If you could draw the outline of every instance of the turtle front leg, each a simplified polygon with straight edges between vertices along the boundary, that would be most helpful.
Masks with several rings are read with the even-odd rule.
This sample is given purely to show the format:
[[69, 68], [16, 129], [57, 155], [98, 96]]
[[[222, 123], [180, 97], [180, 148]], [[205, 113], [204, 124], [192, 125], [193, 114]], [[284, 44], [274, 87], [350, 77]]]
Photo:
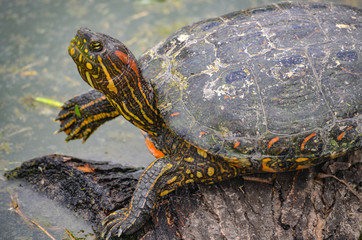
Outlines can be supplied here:
[[104, 94], [96, 90], [92, 90], [77, 97], [75, 97], [69, 100], [63, 105], [61, 110], [58, 114], [56, 121], [60, 121], [60, 128], [56, 133], [63, 132], [68, 135], [65, 141], [68, 141], [83, 138], [84, 143], [89, 137], [98, 127], [104, 123], [113, 119], [120, 115], [118, 111], [111, 105], [107, 99]]
[[172, 192], [178, 187], [191, 183], [214, 183], [229, 179], [244, 173], [241, 169], [231, 165], [221, 158], [210, 156], [203, 152], [203, 157], [194, 158], [194, 157], [177, 156], [158, 158], [147, 168], [141, 177], [132, 198], [128, 209], [121, 209], [109, 215], [103, 222], [104, 227], [102, 236], [107, 238], [114, 236], [128, 235], [134, 233], [143, 226], [146, 221], [150, 218], [150, 214], [158, 198], [166, 195]]

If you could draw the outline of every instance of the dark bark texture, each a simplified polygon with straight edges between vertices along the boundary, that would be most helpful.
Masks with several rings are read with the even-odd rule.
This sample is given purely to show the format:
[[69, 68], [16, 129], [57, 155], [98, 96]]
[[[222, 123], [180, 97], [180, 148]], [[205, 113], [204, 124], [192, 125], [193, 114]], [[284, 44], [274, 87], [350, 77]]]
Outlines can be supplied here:
[[[193, 239], [256, 239], [359, 239], [361, 234], [361, 199], [360, 194], [362, 175], [361, 167], [362, 151], [356, 151], [346, 156], [307, 170], [275, 174], [260, 174], [249, 176], [249, 180], [238, 178], [215, 185], [193, 185], [178, 189], [176, 192], [160, 200], [148, 224], [132, 237], [145, 240]], [[119, 208], [127, 206], [142, 170], [104, 162], [89, 161], [61, 155], [50, 155], [31, 160], [6, 174], [9, 179], [21, 179], [30, 183], [33, 188], [73, 210], [93, 225], [95, 229], [100, 229], [101, 220], [109, 213]], [[255, 181], [250, 181], [251, 177], [256, 177]]]

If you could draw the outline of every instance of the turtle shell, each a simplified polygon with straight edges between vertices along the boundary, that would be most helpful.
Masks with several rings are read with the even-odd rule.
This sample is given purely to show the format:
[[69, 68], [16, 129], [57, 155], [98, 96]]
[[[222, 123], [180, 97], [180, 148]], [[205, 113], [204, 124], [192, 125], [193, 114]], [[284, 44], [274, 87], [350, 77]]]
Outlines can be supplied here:
[[361, 9], [332, 3], [291, 3], [287, 2], [231, 13], [221, 17], [201, 21], [183, 28], [139, 58], [144, 77], [152, 82], [157, 98], [157, 105], [169, 129], [186, 141], [212, 154], [234, 159], [259, 158], [270, 156], [283, 156], [293, 159], [298, 156], [317, 157], [337, 155], [357, 146], [361, 147], [362, 123], [362, 13]]

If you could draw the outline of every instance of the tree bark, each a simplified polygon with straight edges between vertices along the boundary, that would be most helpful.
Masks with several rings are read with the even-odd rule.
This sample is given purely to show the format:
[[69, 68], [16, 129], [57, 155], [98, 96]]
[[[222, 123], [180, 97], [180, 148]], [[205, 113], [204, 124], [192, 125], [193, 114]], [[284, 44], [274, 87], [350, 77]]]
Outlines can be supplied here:
[[[174, 193], [161, 199], [155, 209], [151, 220], [133, 237], [146, 240], [181, 239], [326, 239], [359, 239], [361, 232], [361, 200], [360, 193], [362, 174], [361, 167], [362, 151], [356, 151], [346, 156], [307, 170], [286, 173], [270, 174], [259, 174], [236, 179], [213, 185], [193, 185], [181, 188]], [[63, 204], [75, 211], [99, 230], [102, 219], [109, 213], [117, 209], [127, 206], [142, 170], [109, 163], [84, 160], [72, 157], [57, 155], [50, 155], [31, 160], [6, 174], [9, 179], [22, 179], [30, 183], [34, 189]], [[257, 178], [253, 181], [246, 181], [252, 177]]]

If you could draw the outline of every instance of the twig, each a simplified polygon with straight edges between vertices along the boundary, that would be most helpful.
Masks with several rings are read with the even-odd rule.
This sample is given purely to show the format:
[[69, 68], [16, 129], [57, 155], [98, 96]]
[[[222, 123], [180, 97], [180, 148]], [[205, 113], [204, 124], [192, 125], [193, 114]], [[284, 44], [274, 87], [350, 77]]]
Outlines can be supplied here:
[[23, 132], [32, 130], [32, 128], [30, 127], [27, 127], [20, 129], [7, 135], [7, 137], [10, 137], [18, 134]]
[[362, 201], [362, 199], [360, 195], [354, 190], [353, 190], [347, 182], [341, 179], [340, 179], [333, 175], [320, 173], [318, 174], [318, 178], [329, 178], [329, 177], [333, 178], [346, 186], [348, 190], [352, 193], [361, 201]]
[[67, 229], [65, 229], [66, 233], [67, 233], [71, 240], [76, 240], [76, 239], [72, 233]]
[[32, 220], [29, 221], [34, 224], [40, 229], [53, 240], [57, 240], [52, 236], [40, 225], [34, 221]]
[[270, 178], [266, 179], [255, 177], [243, 176], [243, 179], [246, 181], [250, 181], [257, 182], [261, 183], [272, 184], [272, 180]]
[[12, 203], [12, 207], [15, 212], [20, 216], [22, 217], [24, 221], [32, 227], [34, 225], [44, 232], [50, 239], [55, 240], [57, 240], [52, 236], [39, 224], [35, 222], [35, 221], [28, 218], [24, 215], [20, 209], [18, 204], [17, 201], [16, 196], [10, 194], [11, 201]]

